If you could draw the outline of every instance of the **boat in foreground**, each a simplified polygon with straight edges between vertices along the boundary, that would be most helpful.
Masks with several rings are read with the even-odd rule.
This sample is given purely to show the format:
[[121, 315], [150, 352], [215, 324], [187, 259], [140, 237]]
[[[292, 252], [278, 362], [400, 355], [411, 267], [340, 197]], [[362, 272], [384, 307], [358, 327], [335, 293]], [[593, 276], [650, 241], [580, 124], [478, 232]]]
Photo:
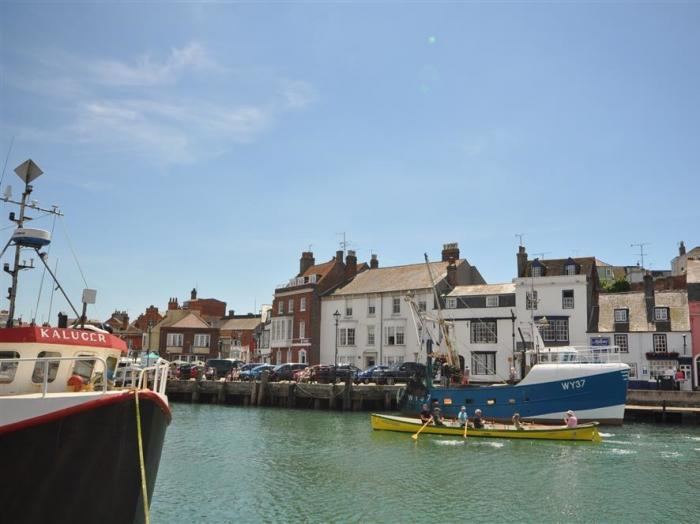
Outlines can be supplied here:
[[[598, 422], [591, 422], [572, 428], [564, 426], [525, 425], [521, 430], [511, 425], [499, 424], [488, 424], [482, 429], [476, 429], [468, 428], [467, 438], [478, 437], [520, 439], [557, 440], [601, 442], [602, 440], [597, 428]], [[402, 432], [415, 434], [424, 426], [420, 419], [380, 414], [371, 414], [371, 424], [373, 430], [381, 430]], [[429, 424], [420, 433], [424, 433], [464, 437], [464, 428], [457, 425], [436, 426]]]

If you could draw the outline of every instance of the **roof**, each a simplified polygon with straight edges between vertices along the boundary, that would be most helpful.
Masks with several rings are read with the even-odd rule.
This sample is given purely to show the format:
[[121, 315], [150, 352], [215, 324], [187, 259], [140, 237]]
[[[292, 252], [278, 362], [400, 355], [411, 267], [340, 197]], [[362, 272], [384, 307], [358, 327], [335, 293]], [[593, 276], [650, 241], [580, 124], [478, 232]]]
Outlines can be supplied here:
[[[370, 269], [357, 274], [348, 284], [332, 293], [333, 296], [372, 293], [376, 293], [431, 288], [433, 284], [428, 273], [425, 263]], [[435, 277], [439, 281], [445, 278], [449, 262], [433, 262], [429, 264]], [[457, 264], [463, 263], [465, 260], [458, 260]]]
[[700, 284], [700, 259], [688, 259], [687, 264], [687, 268], [686, 272], [687, 276], [687, 284]]
[[229, 319], [225, 321], [220, 325], [219, 330], [254, 330], [261, 322], [261, 316], [257, 316], [253, 317], [234, 319]]
[[329, 261], [324, 263], [314, 265], [308, 268], [304, 273], [298, 276], [303, 276], [320, 275], [322, 279], [333, 267], [336, 262], [334, 258]]
[[208, 328], [210, 327], [200, 316], [190, 312], [190, 314], [172, 324], [170, 327], [177, 328]]
[[540, 259], [528, 260], [525, 276], [527, 277], [531, 276], [531, 269], [532, 265], [536, 260], [541, 265], [545, 267], [545, 276], [561, 276], [565, 275], [564, 267], [572, 261], [581, 267], [580, 274], [587, 275], [591, 275], [593, 269], [597, 264], [598, 261], [593, 257], [582, 257], [578, 258], [554, 259]]
[[[603, 332], [614, 332], [614, 309], [629, 309], [629, 332], [647, 332], [656, 330], [655, 324], [647, 322], [646, 305], [644, 292], [626, 292], [624, 293], [610, 293], [600, 295], [599, 300], [600, 312], [599, 316], [598, 331]], [[655, 296], [655, 307], [669, 307], [671, 325], [674, 331], [689, 331], [688, 299], [686, 290], [669, 290], [665, 291], [656, 291]]]
[[515, 284], [511, 283], [504, 283], [502, 284], [478, 285], [470, 285], [456, 286], [447, 296], [473, 296], [490, 295], [515, 294]]

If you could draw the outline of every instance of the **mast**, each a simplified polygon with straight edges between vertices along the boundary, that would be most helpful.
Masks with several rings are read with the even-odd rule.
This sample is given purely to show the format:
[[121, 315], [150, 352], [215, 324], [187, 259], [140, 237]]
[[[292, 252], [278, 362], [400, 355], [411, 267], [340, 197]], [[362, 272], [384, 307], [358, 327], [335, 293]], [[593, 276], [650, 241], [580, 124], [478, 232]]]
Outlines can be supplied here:
[[432, 286], [437, 308], [438, 323], [439, 327], [448, 349], [447, 354], [449, 364], [452, 366], [459, 367], [459, 359], [455, 351], [446, 326], [446, 322], [443, 316], [439, 297], [437, 287], [429, 261], [427, 253], [424, 253], [425, 262], [428, 271]]
[[[13, 326], [18, 286], [18, 278], [20, 270], [33, 268], [33, 259], [28, 266], [24, 262], [20, 263], [20, 254], [23, 247], [33, 247], [43, 261], [37, 243], [22, 240], [22, 236], [17, 234], [23, 229], [26, 220], [31, 220], [31, 217], [26, 216], [26, 209], [28, 208], [54, 215], [63, 216], [56, 207], [45, 209], [38, 206], [36, 202], [31, 202], [28, 206], [27, 201], [34, 188], [30, 183], [44, 173], [35, 162], [29, 159], [18, 166], [14, 171], [25, 184], [20, 203], [11, 199], [11, 190], [9, 186], [2, 198], [3, 201], [20, 205], [19, 215], [17, 219], [14, 212], [10, 212], [9, 219], [17, 224], [15, 232], [0, 254], [0, 258], [13, 242], [15, 247], [14, 262], [12, 269], [7, 263], [3, 265], [3, 270], [12, 276], [12, 284], [8, 291], [9, 307], [7, 325], [8, 329]], [[48, 232], [46, 242], [42, 241], [40, 245], [48, 244]]]

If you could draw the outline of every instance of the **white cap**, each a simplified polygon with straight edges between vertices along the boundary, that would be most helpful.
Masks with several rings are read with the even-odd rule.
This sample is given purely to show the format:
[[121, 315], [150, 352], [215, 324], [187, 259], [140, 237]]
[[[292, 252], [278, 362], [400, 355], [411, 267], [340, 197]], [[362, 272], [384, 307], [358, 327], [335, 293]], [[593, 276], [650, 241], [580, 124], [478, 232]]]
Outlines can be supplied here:
[[572, 416], [574, 415], [574, 412], [572, 410], [568, 410], [566, 413], [567, 415]]

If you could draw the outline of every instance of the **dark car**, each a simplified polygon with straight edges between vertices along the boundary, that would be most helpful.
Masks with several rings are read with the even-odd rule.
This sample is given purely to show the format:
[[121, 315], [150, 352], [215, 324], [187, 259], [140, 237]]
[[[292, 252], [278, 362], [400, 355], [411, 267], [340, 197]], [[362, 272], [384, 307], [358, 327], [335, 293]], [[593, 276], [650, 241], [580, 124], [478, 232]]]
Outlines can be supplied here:
[[406, 362], [393, 365], [387, 369], [373, 371], [373, 379], [378, 384], [392, 384], [398, 382], [408, 382], [411, 378], [421, 379], [426, 377], [426, 368], [425, 364], [413, 362]]
[[204, 371], [205, 367], [200, 365], [194, 364], [184, 364], [178, 368], [176, 372], [176, 377], [181, 380], [188, 380], [192, 378], [197, 379], [203, 376]]
[[206, 378], [212, 380], [223, 378], [230, 374], [232, 370], [240, 367], [243, 363], [242, 361], [234, 359], [209, 359], [206, 363]]
[[313, 365], [299, 372], [295, 373], [297, 382], [309, 382], [330, 383], [334, 381], [335, 375], [333, 366], [325, 365]]
[[277, 381], [288, 380], [293, 380], [295, 372], [302, 370], [308, 367], [308, 365], [304, 363], [284, 363], [276, 366], [273, 370], [270, 379]]
[[248, 370], [241, 372], [240, 375], [241, 380], [259, 380], [261, 377], [263, 371], [272, 371], [275, 366], [271, 364], [258, 364], [258, 365]]
[[362, 382], [366, 384], [375, 381], [374, 375], [375, 371], [378, 373], [389, 369], [389, 366], [383, 365], [374, 365], [359, 373], [357, 378], [358, 382]]
[[355, 382], [357, 381], [358, 375], [362, 372], [359, 368], [351, 364], [340, 364], [333, 367], [333, 373], [334, 381], [339, 381], [344, 382], [348, 380]]

